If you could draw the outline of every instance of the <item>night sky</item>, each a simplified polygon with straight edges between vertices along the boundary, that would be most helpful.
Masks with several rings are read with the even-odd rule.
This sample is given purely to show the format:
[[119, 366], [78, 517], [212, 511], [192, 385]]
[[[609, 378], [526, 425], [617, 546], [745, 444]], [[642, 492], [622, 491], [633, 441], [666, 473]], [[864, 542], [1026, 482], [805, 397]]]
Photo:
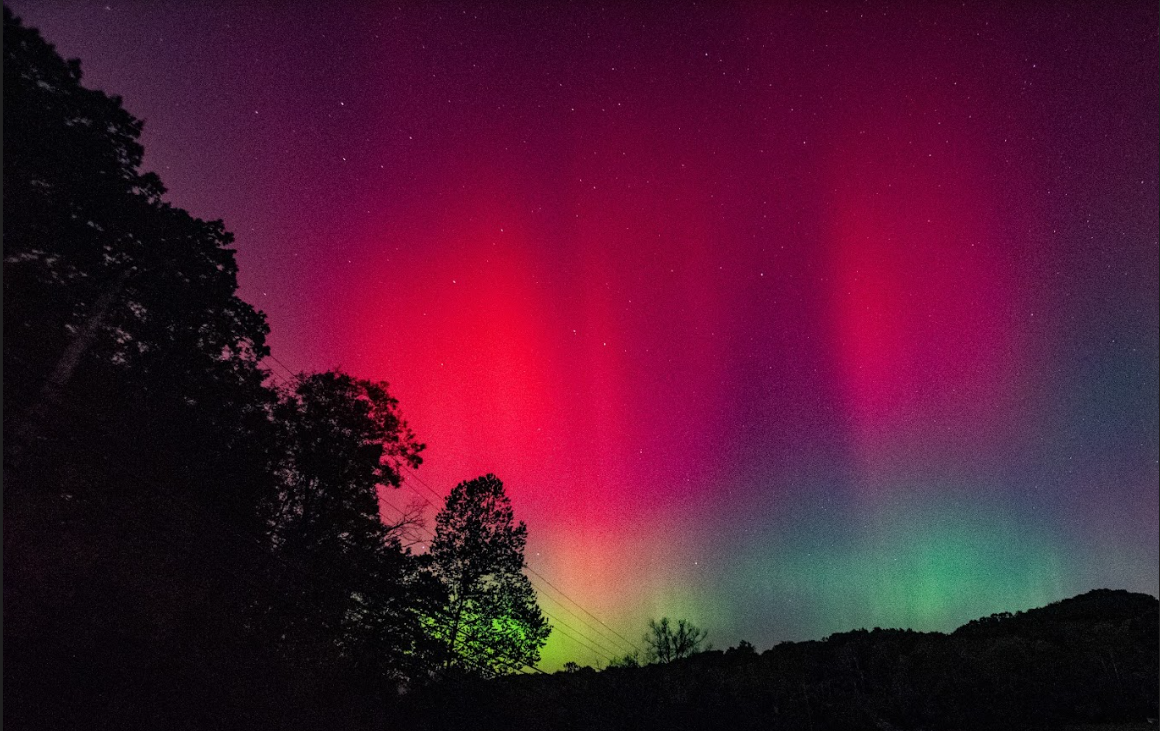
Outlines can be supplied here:
[[[82, 58], [86, 84], [123, 96], [128, 111], [145, 120], [146, 168], [159, 172], [174, 203], [203, 218], [221, 218], [236, 235], [243, 296], [269, 315], [274, 372], [335, 368], [388, 382], [427, 450], [419, 476], [438, 493], [487, 471], [500, 476], [530, 532], [528, 564], [622, 635], [637, 640], [648, 617], [686, 617], [705, 627], [719, 649], [745, 638], [759, 647], [874, 625], [948, 630], [978, 615], [1026, 609], [1102, 586], [1158, 594], [1158, 353], [1158, 147], [1160, 116], [1156, 3], [874, 4], [585, 4], [538, 11], [508, 4], [246, 4], [222, 2], [10, 3], [65, 56]], [[544, 667], [605, 659], [557, 632], [546, 649]], [[583, 634], [595, 634], [542, 591], [542, 607]], [[385, 497], [398, 508], [428, 492], [408, 475], [409, 487]]]

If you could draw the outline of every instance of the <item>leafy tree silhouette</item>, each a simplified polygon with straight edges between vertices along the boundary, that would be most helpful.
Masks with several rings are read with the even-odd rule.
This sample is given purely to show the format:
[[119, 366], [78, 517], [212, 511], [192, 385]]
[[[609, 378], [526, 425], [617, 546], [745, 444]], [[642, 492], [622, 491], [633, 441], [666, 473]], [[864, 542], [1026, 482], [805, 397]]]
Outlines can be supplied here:
[[309, 729], [340, 718], [339, 705], [354, 707], [398, 682], [424, 677], [441, 662], [442, 644], [428, 638], [420, 620], [444, 605], [442, 588], [418, 558], [400, 548], [397, 529], [379, 522], [377, 491], [399, 485], [398, 466], [418, 466], [420, 448], [383, 385], [333, 373], [302, 377], [288, 390], [268, 388], [260, 360], [267, 355], [265, 317], [237, 296], [237, 264], [223, 223], [202, 221], [164, 202], [160, 179], [141, 170], [140, 126], [115, 97], [82, 86], [79, 62], [62, 60], [48, 43], [4, 8], [4, 400], [4, 542], [6, 719], [21, 728], [234, 726]]
[[646, 657], [649, 662], [665, 663], [692, 655], [701, 650], [708, 633], [683, 619], [677, 621], [675, 628], [667, 616], [659, 620], [649, 620], [649, 632], [644, 635], [646, 646]]
[[443, 639], [449, 652], [447, 666], [469, 673], [476, 672], [487, 677], [506, 674], [538, 662], [540, 649], [546, 641], [551, 629], [538, 605], [533, 587], [523, 572], [527, 529], [523, 522], [515, 523], [510, 502], [498, 477], [489, 474], [456, 486], [448, 496], [445, 507], [437, 516], [435, 534], [429, 550], [434, 572], [448, 590], [448, 602], [440, 617], [433, 624], [435, 633]]
[[641, 666], [640, 655], [639, 650], [634, 650], [624, 655], [616, 657], [609, 661], [607, 668], [611, 669], [636, 668]]
[[755, 646], [751, 643], [745, 640], [741, 640], [737, 646], [728, 648], [723, 655], [727, 658], [752, 658], [756, 657], [757, 653]]
[[400, 470], [404, 464], [415, 469], [422, 461], [419, 453], [424, 449], [399, 413], [397, 401], [389, 395], [387, 383], [366, 381], [337, 371], [304, 375], [282, 395], [274, 416], [281, 432], [279, 442], [285, 449], [279, 456], [280, 488], [266, 507], [272, 540], [277, 547], [302, 547], [348, 554], [359, 547], [378, 546], [386, 541], [388, 532], [379, 515], [378, 492], [400, 486]]
[[63, 61], [35, 30], [25, 27], [5, 8], [4, 39], [4, 304], [6, 388], [5, 432], [17, 438], [5, 451], [6, 461], [42, 447], [62, 431], [96, 434], [106, 429], [140, 438], [109, 454], [109, 460], [150, 465], [216, 493], [206, 501], [230, 520], [251, 521], [257, 496], [272, 479], [255, 450], [238, 447], [269, 443], [268, 394], [259, 362], [267, 354], [265, 317], [238, 297], [232, 237], [219, 221], [202, 221], [160, 200], [165, 188], [154, 174], [141, 172], [140, 122], [124, 111], [119, 98], [82, 87], [79, 61]]
[[278, 557], [310, 573], [328, 576], [328, 580], [300, 586], [285, 595], [281, 609], [286, 635], [327, 636], [368, 680], [381, 685], [384, 680], [405, 681], [424, 673], [442, 647], [429, 641], [421, 621], [443, 603], [442, 586], [422, 567], [423, 561], [401, 550], [399, 534], [407, 524], [385, 525], [380, 516], [379, 491], [399, 487], [401, 466], [419, 467], [422, 446], [399, 414], [396, 400], [388, 394], [387, 383], [375, 383], [333, 371], [302, 376], [282, 396], [275, 410], [281, 449], [277, 469], [281, 482], [264, 507], [272, 550]]
[[164, 718], [206, 719], [205, 697], [221, 686], [236, 689], [236, 697], [217, 706], [226, 715], [262, 707], [262, 681], [242, 670], [248, 663], [270, 663], [249, 610], [262, 603], [269, 588], [258, 579], [265, 555], [240, 551], [234, 537], [260, 529], [256, 504], [277, 480], [267, 466], [275, 434], [260, 359], [266, 355], [264, 316], [238, 298], [233, 241], [220, 222], [200, 221], [160, 200], [164, 189], [156, 176], [141, 172], [140, 123], [124, 110], [119, 99], [82, 86], [79, 62], [62, 60], [37, 31], [26, 27], [4, 8], [4, 350], [4, 454], [5, 648], [13, 682], [5, 686], [13, 726], [66, 728], [78, 718], [104, 718], [111, 726], [159, 726]]

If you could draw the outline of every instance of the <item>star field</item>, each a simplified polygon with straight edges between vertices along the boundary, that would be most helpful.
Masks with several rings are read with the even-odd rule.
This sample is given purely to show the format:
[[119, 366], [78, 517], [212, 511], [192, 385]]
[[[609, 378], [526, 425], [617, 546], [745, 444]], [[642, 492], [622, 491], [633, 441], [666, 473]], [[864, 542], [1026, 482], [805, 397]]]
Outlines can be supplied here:
[[[173, 202], [236, 233], [243, 296], [268, 314], [274, 356], [293, 370], [335, 368], [387, 382], [428, 450], [420, 476], [438, 491], [488, 471], [500, 475], [529, 531], [529, 563], [623, 635], [637, 637], [650, 616], [686, 617], [708, 628], [718, 648], [746, 639], [759, 646], [873, 625], [945, 630], [985, 613], [1029, 608], [1100, 586], [1158, 594], [1158, 249], [1158, 132], [1157, 12], [1154, 2], [1081, 6], [773, 4], [635, 6], [591, 3], [543, 11], [458, 3], [350, 6], [12, 2], [13, 10], [84, 67], [86, 83], [120, 95], [145, 125], [146, 167], [161, 174]], [[545, 664], [601, 657], [553, 635]], [[387, 495], [399, 508], [413, 495]]]

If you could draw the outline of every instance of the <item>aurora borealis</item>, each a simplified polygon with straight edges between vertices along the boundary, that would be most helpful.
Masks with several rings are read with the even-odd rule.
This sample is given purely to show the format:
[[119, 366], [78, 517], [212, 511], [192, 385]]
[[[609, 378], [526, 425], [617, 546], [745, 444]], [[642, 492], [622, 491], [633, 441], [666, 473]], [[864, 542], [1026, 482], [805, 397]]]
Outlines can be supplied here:
[[[335, 367], [387, 382], [428, 451], [419, 477], [444, 495], [457, 481], [496, 472], [529, 530], [528, 563], [622, 635], [636, 640], [650, 616], [686, 617], [707, 628], [717, 648], [747, 639], [759, 647], [873, 625], [948, 630], [979, 615], [1034, 607], [1098, 587], [1160, 592], [1160, 405], [1157, 10], [1155, 3], [978, 5], [920, 4], [582, 4], [545, 10], [452, 3], [394, 6], [129, 2], [10, 4], [66, 56], [81, 58], [87, 84], [124, 96], [126, 109], [145, 120], [146, 167], [162, 175], [171, 201], [236, 233], [243, 296], [268, 314], [274, 357], [296, 371]], [[558, 633], [548, 643], [543, 667], [604, 660]], [[586, 631], [544, 591], [547, 611]], [[386, 498], [398, 508], [416, 497], [407, 488]]]

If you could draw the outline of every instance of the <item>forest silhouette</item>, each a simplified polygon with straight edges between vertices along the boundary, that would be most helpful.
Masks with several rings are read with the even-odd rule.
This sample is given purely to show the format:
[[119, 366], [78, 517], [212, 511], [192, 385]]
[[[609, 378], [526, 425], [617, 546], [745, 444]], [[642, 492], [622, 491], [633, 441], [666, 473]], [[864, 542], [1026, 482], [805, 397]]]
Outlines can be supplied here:
[[950, 635], [893, 630], [837, 634], [822, 642], [783, 644], [762, 654], [747, 642], [726, 651], [700, 651], [705, 632], [682, 621], [654, 623], [649, 655], [624, 657], [602, 672], [573, 665], [563, 674], [514, 675], [535, 664], [551, 629], [522, 570], [527, 527], [517, 521], [498, 477], [488, 475], [457, 485], [437, 517], [430, 551], [417, 555], [407, 546], [415, 515], [384, 523], [378, 497], [421, 465], [423, 448], [386, 385], [337, 371], [301, 374], [281, 383], [265, 369], [268, 327], [263, 314], [239, 298], [232, 236], [221, 221], [202, 221], [167, 203], [159, 177], [142, 171], [141, 124], [113, 97], [82, 86], [79, 62], [67, 60], [4, 8], [4, 579], [5, 719], [18, 728], [368, 728], [402, 724], [414, 728], [509, 728], [536, 724], [551, 728], [841, 728], [1030, 726], [1157, 716], [1157, 600], [1124, 592], [1094, 592], [1041, 610], [974, 621]]
[[64, 60], [35, 32], [4, 9], [4, 287], [5, 571], [6, 717], [20, 727], [309, 727], [346, 718], [418, 684], [465, 676], [491, 676], [535, 663], [550, 630], [522, 573], [525, 526], [515, 524], [501, 481], [491, 476], [459, 485], [438, 521], [432, 552], [417, 556], [404, 545], [414, 514], [388, 525], [380, 516], [379, 492], [400, 487], [402, 470], [419, 468], [423, 447], [404, 420], [387, 386], [340, 372], [304, 374], [278, 384], [263, 367], [268, 329], [263, 315], [237, 296], [236, 262], [224, 224], [199, 220], [161, 200], [165, 189], [155, 175], [141, 172], [140, 122], [125, 112], [119, 99], [82, 87], [79, 63]]

